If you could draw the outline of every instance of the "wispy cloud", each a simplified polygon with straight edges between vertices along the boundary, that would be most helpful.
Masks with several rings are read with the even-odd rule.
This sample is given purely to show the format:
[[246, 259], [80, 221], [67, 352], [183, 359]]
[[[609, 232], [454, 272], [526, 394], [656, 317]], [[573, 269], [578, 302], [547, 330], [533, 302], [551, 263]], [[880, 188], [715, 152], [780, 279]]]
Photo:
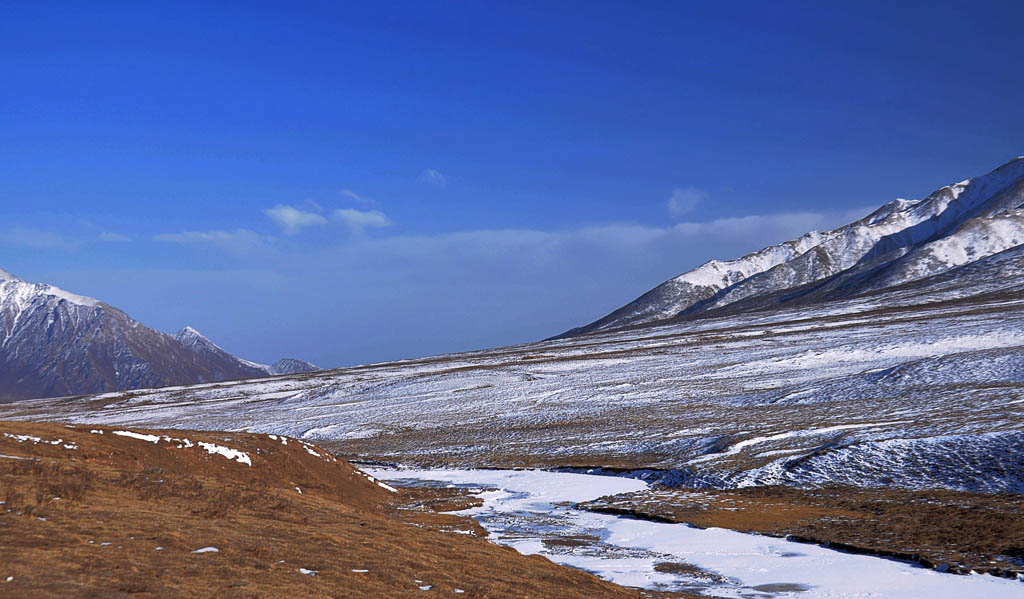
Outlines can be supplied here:
[[186, 245], [217, 248], [240, 254], [250, 253], [263, 248], [274, 240], [247, 229], [237, 229], [233, 231], [216, 230], [204, 231], [189, 231], [178, 233], [159, 234], [153, 237], [158, 241]]
[[349, 189], [343, 189], [339, 194], [344, 198], [360, 204], [369, 205], [375, 204], [375, 201], [369, 197]]
[[461, 255], [491, 256], [502, 261], [520, 262], [578, 259], [597, 262], [591, 270], [600, 269], [598, 256], [629, 256], [623, 262], [629, 264], [636, 258], [645, 257], [650, 261], [677, 264], [681, 272], [687, 268], [686, 257], [693, 261], [693, 266], [712, 258], [729, 259], [796, 237], [815, 229], [828, 229], [845, 224], [865, 215], [869, 209], [838, 212], [795, 212], [723, 218], [700, 222], [683, 222], [664, 227], [627, 224], [610, 224], [555, 231], [527, 229], [490, 229], [444, 233], [433, 235], [394, 235], [361, 242], [363, 248], [372, 243], [378, 255], [401, 254], [406, 257], [436, 253], [439, 259], [444, 256], [454, 261]]
[[82, 246], [81, 242], [67, 237], [57, 232], [19, 226], [14, 226], [4, 232], [0, 232], [0, 244], [13, 247], [20, 247], [34, 249], [74, 249]]
[[446, 185], [449, 179], [443, 174], [437, 170], [429, 168], [422, 171], [419, 176], [420, 181], [435, 185], [442, 187]]
[[320, 214], [313, 212], [301, 210], [292, 206], [279, 204], [269, 209], [264, 210], [264, 213], [282, 228], [283, 232], [288, 235], [294, 235], [301, 231], [304, 227], [322, 225], [328, 222], [326, 218]]
[[109, 232], [101, 232], [97, 238], [99, 241], [106, 242], [130, 242], [131, 238], [125, 235], [117, 233]]
[[334, 211], [333, 215], [333, 219], [347, 227], [354, 234], [361, 234], [368, 228], [381, 228], [390, 226], [392, 222], [385, 214], [377, 210], [362, 211], [354, 209], [339, 209]]
[[707, 200], [708, 196], [707, 192], [698, 188], [692, 186], [688, 186], [684, 188], [675, 188], [672, 193], [667, 203], [670, 214], [677, 217], [683, 216], [691, 212], [701, 203]]

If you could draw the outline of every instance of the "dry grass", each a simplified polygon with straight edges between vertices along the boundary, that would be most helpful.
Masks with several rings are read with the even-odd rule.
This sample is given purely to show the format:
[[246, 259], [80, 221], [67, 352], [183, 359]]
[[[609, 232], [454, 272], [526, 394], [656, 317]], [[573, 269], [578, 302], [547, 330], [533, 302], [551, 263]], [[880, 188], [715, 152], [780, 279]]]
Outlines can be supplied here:
[[[454, 490], [410, 489], [394, 495], [369, 482], [345, 462], [312, 456], [294, 439], [286, 446], [263, 435], [183, 432], [167, 432], [171, 436], [215, 442], [246, 451], [253, 458], [251, 467], [194, 448], [184, 449], [106, 434], [100, 436], [54, 424], [0, 423], [0, 431], [75, 442], [78, 450], [0, 438], [0, 454], [27, 459], [0, 458], [0, 571], [0, 596], [41, 598], [214, 597], [218, 599], [382, 597], [425, 597], [420, 585], [431, 585], [438, 594], [493, 598], [627, 598], [667, 596], [619, 587], [581, 571], [559, 566], [539, 556], [526, 556], [487, 541], [475, 521], [444, 513], [479, 501]], [[217, 547], [217, 552], [193, 553], [206, 546]], [[299, 568], [316, 571], [316, 575], [301, 574]]]

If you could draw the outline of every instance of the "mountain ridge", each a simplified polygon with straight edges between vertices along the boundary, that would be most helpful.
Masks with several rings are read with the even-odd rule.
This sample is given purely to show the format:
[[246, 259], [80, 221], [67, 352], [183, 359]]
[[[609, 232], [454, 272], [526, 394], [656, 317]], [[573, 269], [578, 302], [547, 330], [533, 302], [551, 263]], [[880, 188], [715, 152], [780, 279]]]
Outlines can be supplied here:
[[[221, 349], [189, 326], [173, 336], [147, 327], [115, 307], [96, 299], [72, 293], [50, 284], [28, 282], [5, 270], [0, 271], [0, 402], [46, 397], [63, 396], [259, 377], [278, 374], [275, 368], [240, 359]], [[294, 361], [290, 368], [318, 369], [310, 363]]]
[[807, 301], [845, 297], [930, 276], [1024, 243], [1024, 157], [1017, 157], [984, 175], [946, 185], [921, 200], [897, 199], [881, 206], [863, 218], [827, 232], [814, 231], [729, 261], [713, 260], [666, 281], [600, 319], [551, 338], [557, 339], [636, 326], [649, 326], [681, 317], [715, 311], [754, 298], [821, 282], [822, 288], [809, 295], [806, 289], [792, 298]]

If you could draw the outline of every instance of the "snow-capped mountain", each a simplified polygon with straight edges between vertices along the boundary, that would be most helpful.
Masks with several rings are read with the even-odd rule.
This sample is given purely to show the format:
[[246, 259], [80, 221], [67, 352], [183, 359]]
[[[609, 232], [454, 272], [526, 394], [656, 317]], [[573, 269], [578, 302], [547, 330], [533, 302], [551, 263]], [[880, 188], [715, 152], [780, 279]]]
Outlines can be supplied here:
[[6, 271], [0, 270], [0, 391], [0, 402], [31, 398], [71, 395], [257, 377], [278, 373], [277, 366], [265, 366], [239, 359], [226, 352], [189, 327], [173, 336], [150, 329], [116, 308], [95, 299], [74, 294], [51, 285], [26, 282]]
[[1024, 157], [1017, 158], [985, 175], [943, 187], [921, 201], [895, 200], [861, 219], [832, 231], [811, 233], [731, 261], [714, 260], [659, 285], [627, 305], [590, 324], [565, 332], [563, 337], [665, 322], [677, 318], [723, 310], [735, 312], [789, 303], [804, 303], [849, 297], [932, 276], [1024, 243]]

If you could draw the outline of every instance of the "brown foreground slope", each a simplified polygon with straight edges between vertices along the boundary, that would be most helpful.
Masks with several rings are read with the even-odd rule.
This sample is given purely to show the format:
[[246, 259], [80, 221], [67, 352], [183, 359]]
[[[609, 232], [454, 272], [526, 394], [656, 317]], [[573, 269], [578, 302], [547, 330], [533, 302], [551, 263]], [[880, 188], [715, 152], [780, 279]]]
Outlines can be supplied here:
[[558, 566], [539, 556], [524, 556], [475, 536], [482, 532], [473, 520], [408, 507], [426, 504], [422, 490], [393, 492], [315, 446], [292, 439], [257, 434], [180, 431], [147, 431], [102, 427], [0, 422], [0, 597], [215, 597], [219, 599], [273, 597], [429, 597], [431, 592], [460, 597], [634, 598], [648, 594], [610, 584], [582, 571]]

